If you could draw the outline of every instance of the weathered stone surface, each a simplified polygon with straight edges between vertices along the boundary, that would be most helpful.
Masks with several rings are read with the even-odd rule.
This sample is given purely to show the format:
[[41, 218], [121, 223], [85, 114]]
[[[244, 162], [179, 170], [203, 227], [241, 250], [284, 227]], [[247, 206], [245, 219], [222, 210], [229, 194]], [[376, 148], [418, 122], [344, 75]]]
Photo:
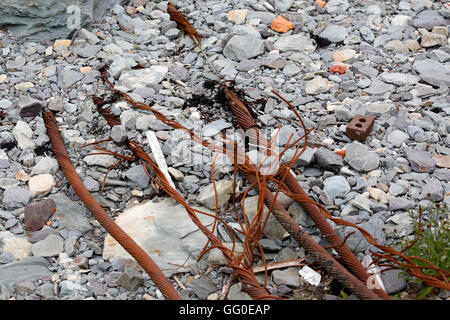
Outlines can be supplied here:
[[84, 233], [92, 229], [87, 218], [88, 213], [84, 206], [78, 202], [70, 200], [68, 197], [61, 193], [57, 193], [47, 196], [55, 202], [56, 206], [56, 211], [54, 216], [57, 220], [59, 225], [58, 228], [60, 229], [73, 230], [77, 230]]
[[[215, 182], [215, 187], [217, 192], [218, 202], [218, 208], [222, 207], [231, 197], [233, 190], [233, 181], [227, 180], [223, 180]], [[203, 188], [200, 192], [197, 198], [197, 203], [203, 205], [212, 210], [216, 210], [216, 204], [214, 187], [212, 183], [211, 184]]]
[[250, 59], [260, 55], [264, 52], [264, 45], [263, 41], [251, 36], [247, 35], [234, 35], [227, 43], [223, 51], [224, 54], [227, 58], [238, 61]]
[[281, 51], [300, 51], [308, 53], [309, 52], [313, 52], [316, 48], [316, 46], [312, 40], [300, 34], [291, 35], [282, 37], [274, 43], [274, 48]]
[[[57, 0], [43, 0], [31, 2], [24, 0], [3, 0], [0, 9], [0, 26], [6, 27], [17, 37], [35, 41], [45, 40], [64, 39], [70, 36], [75, 30], [80, 28], [100, 19], [115, 3], [122, 3], [125, 1], [119, 0], [99, 0], [75, 1], [64, 2]], [[76, 25], [75, 15], [77, 9], [70, 5], [75, 5], [80, 11], [80, 24]], [[73, 28], [69, 27], [73, 24]]]
[[[155, 261], [161, 269], [172, 269], [164, 271], [167, 276], [188, 269], [191, 264], [195, 263], [199, 253], [198, 249], [203, 247], [207, 243], [207, 238], [200, 232], [192, 232], [199, 229], [189, 217], [184, 207], [178, 204], [174, 204], [172, 199], [167, 198], [160, 202], [155, 203], [148, 201], [128, 209], [119, 215], [116, 219], [116, 223], [140, 245]], [[104, 259], [120, 258], [129, 259], [132, 257], [108, 234], [105, 239], [103, 254]], [[208, 225], [213, 222], [213, 217], [197, 214], [203, 225]], [[212, 214], [212, 212], [206, 208], [202, 207], [195, 207], [198, 209]], [[182, 268], [174, 270], [173, 264], [183, 265]]]
[[10, 253], [15, 260], [21, 260], [29, 256], [31, 252], [31, 244], [24, 238], [13, 234], [7, 231], [2, 231], [4, 232], [0, 232], [0, 252], [6, 253]]
[[346, 146], [346, 152], [345, 161], [354, 169], [358, 171], [370, 171], [376, 169], [380, 165], [380, 161], [378, 155], [374, 152], [369, 151], [366, 146], [356, 141]]
[[17, 282], [25, 280], [34, 281], [44, 277], [50, 277], [52, 273], [48, 269], [48, 263], [46, 259], [41, 257], [28, 257], [17, 262], [12, 262], [6, 265], [0, 266], [0, 283], [4, 283], [10, 292], [14, 292], [13, 291], [14, 286]]
[[50, 234], [44, 239], [40, 241], [33, 244], [32, 247], [32, 251], [34, 256], [48, 257], [57, 256], [64, 251], [64, 241], [59, 235]]

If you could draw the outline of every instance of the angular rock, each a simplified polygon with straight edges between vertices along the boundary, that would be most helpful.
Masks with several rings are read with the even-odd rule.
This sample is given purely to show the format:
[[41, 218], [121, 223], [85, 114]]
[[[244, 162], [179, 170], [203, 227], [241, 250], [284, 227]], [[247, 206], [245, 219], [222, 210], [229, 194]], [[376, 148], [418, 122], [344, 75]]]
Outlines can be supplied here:
[[211, 280], [206, 277], [202, 276], [191, 283], [192, 292], [200, 299], [205, 300], [210, 294], [218, 291], [217, 287]]
[[440, 201], [442, 200], [444, 192], [441, 182], [437, 179], [436, 178], [432, 178], [427, 181], [427, 183], [422, 187], [422, 191], [420, 197], [422, 199], [428, 199], [435, 202]]
[[19, 105], [20, 110], [19, 114], [23, 117], [34, 117], [39, 114], [42, 106], [41, 102], [39, 100], [32, 98], [28, 96], [22, 96], [19, 100], [18, 107]]
[[300, 268], [296, 267], [290, 267], [284, 270], [276, 270], [272, 272], [272, 276], [274, 281], [277, 285], [285, 285], [297, 288], [298, 287], [300, 286], [300, 277], [298, 271], [299, 273]]
[[424, 59], [420, 60], [414, 62], [413, 67], [419, 74], [422, 80], [432, 85], [439, 86], [450, 87], [450, 71], [447, 70], [444, 65], [434, 60], [430, 59]]
[[46, 223], [56, 210], [56, 206], [53, 200], [49, 199], [45, 199], [38, 202], [31, 203], [26, 206], [24, 212], [24, 220], [27, 230], [32, 231], [37, 231], [41, 229]]
[[379, 167], [380, 161], [378, 155], [374, 152], [369, 152], [368, 148], [364, 145], [356, 141], [346, 146], [346, 154], [344, 159], [354, 170], [362, 172], [369, 171], [373, 170]]
[[436, 26], [446, 26], [450, 24], [450, 20], [439, 14], [439, 11], [435, 10], [424, 10], [417, 15], [415, 21], [414, 19], [413, 25], [417, 28], [424, 28], [430, 31]]
[[416, 84], [420, 79], [420, 77], [409, 74], [383, 72], [385, 73], [380, 74], [380, 78], [385, 82], [393, 84], [400, 86], [411, 86]]
[[34, 256], [47, 257], [57, 256], [64, 251], [64, 240], [59, 236], [51, 234], [44, 239], [40, 241], [33, 244], [32, 247], [32, 251]]
[[[264, 236], [270, 239], [282, 239], [289, 235], [288, 234], [281, 225], [276, 219], [273, 215], [270, 215], [267, 222], [266, 226], [263, 232]], [[258, 207], [258, 196], [254, 196], [252, 197], [246, 197], [244, 204], [245, 212], [249, 221], [253, 220], [256, 215]], [[268, 213], [268, 209], [264, 204], [264, 211], [262, 221], [261, 223], [262, 225]]]
[[340, 42], [344, 40], [347, 36], [348, 33], [345, 27], [331, 24], [325, 28], [320, 34], [320, 37], [326, 39], [331, 42], [334, 43]]
[[53, 274], [48, 270], [48, 263], [46, 259], [41, 257], [28, 257], [19, 261], [0, 266], [0, 283], [4, 283], [10, 292], [14, 292], [13, 291], [14, 286], [17, 282], [25, 280], [34, 281], [40, 279], [44, 277], [49, 277]]
[[324, 180], [324, 186], [323, 190], [333, 199], [337, 197], [342, 197], [346, 195], [351, 189], [349, 184], [346, 178], [342, 176], [333, 176]]
[[381, 278], [383, 282], [383, 284], [387, 294], [391, 295], [401, 291], [405, 289], [407, 285], [407, 283], [404, 278], [401, 274], [402, 270], [390, 270], [382, 272], [381, 273]]
[[[103, 167], [108, 168], [116, 163], [117, 161], [114, 156], [111, 155], [107, 153], [103, 154], [88, 155], [83, 158], [83, 161], [87, 163], [86, 164], [90, 166], [94, 165]], [[93, 151], [89, 153], [100, 153], [96, 150]]]
[[125, 176], [131, 181], [131, 183], [142, 189], [146, 189], [148, 187], [150, 179], [148, 175], [146, 173], [143, 166], [142, 165], [138, 165], [129, 169], [125, 172]]
[[[218, 208], [222, 207], [226, 203], [227, 203], [230, 198], [233, 191], [233, 181], [227, 180], [220, 180], [215, 183], [215, 187], [217, 192], [218, 202]], [[212, 210], [216, 210], [216, 203], [214, 187], [212, 183], [202, 189], [199, 194], [196, 200], [199, 204], [203, 205]]]
[[313, 221], [300, 204], [296, 202], [294, 202], [294, 203], [290, 205], [288, 211], [294, 219], [297, 224], [299, 224], [304, 227], [310, 227], [314, 226], [314, 222]]
[[205, 126], [202, 127], [202, 135], [205, 137], [209, 137], [214, 136], [224, 129], [232, 127], [232, 123], [227, 122], [223, 119], [219, 119], [210, 123]]
[[406, 152], [406, 156], [410, 164], [412, 169], [417, 172], [426, 172], [430, 173], [434, 171], [436, 165], [435, 163], [428, 152], [423, 150], [407, 149]]
[[8, 231], [0, 232], [0, 252], [7, 253], [11, 254], [15, 260], [20, 260], [24, 259], [30, 255], [31, 251], [31, 244], [25, 238], [17, 236]]
[[409, 135], [404, 132], [404, 131], [395, 129], [390, 133], [389, 133], [387, 137], [387, 141], [393, 145], [395, 147], [399, 147], [405, 142], [409, 139]]
[[227, 43], [224, 48], [223, 51], [224, 56], [228, 58], [236, 61], [247, 60], [258, 56], [264, 53], [264, 45], [263, 41], [251, 36], [247, 35], [234, 35]]
[[321, 77], [317, 77], [305, 83], [305, 93], [308, 95], [313, 95], [326, 92], [331, 88], [331, 84], [328, 80]]
[[58, 171], [59, 167], [59, 165], [56, 159], [49, 157], [44, 157], [32, 168], [31, 173], [32, 176], [43, 174], [54, 174]]
[[6, 188], [4, 192], [2, 201], [4, 208], [8, 210], [13, 209], [21, 208], [25, 206], [30, 202], [34, 195], [26, 189], [22, 187], [16, 186], [12, 186], [7, 188]]
[[33, 135], [33, 132], [29, 125], [26, 122], [19, 120], [12, 131], [12, 133], [19, 146], [22, 150], [25, 149], [33, 148], [34, 147], [34, 143], [31, 139]]
[[389, 210], [393, 211], [400, 210], [406, 210], [411, 208], [415, 205], [414, 201], [410, 200], [406, 198], [391, 197], [389, 200]]
[[36, 196], [49, 193], [56, 184], [56, 183], [52, 175], [48, 174], [40, 174], [42, 175], [37, 175], [30, 178], [28, 182], [29, 190], [34, 196]]
[[67, 88], [71, 87], [73, 85], [82, 80], [84, 76], [79, 72], [72, 70], [65, 70], [60, 73], [58, 77], [58, 82], [62, 87]]
[[338, 170], [344, 165], [343, 158], [335, 153], [325, 148], [321, 147], [316, 151], [314, 156], [318, 165], [323, 168], [329, 170], [336, 171]]
[[168, 72], [168, 67], [163, 65], [154, 65], [148, 68], [133, 70], [120, 74], [119, 80], [121, 84], [132, 89], [140, 88], [152, 84], [157, 84], [161, 82], [166, 76]]
[[274, 43], [274, 49], [282, 51], [299, 51], [307, 53], [313, 52], [316, 48], [316, 46], [312, 40], [300, 34], [291, 35], [282, 37]]
[[70, 200], [68, 197], [61, 193], [57, 193], [47, 196], [54, 201], [56, 205], [56, 212], [54, 213], [54, 217], [58, 222], [58, 229], [77, 230], [82, 233], [88, 232], [91, 228], [89, 221], [87, 218], [87, 212], [84, 206], [78, 202]]
[[326, 11], [331, 14], [340, 14], [345, 12], [349, 7], [349, 5], [348, 0], [329, 0], [331, 1], [327, 1], [327, 2], [324, 8], [325, 8]]
[[370, 86], [363, 91], [371, 95], [382, 95], [387, 92], [391, 92], [394, 91], [395, 87], [393, 85], [384, 83], [384, 82], [377, 79], [376, 80], [372, 82]]
[[[148, 201], [130, 208], [121, 213], [116, 219], [116, 223], [127, 233], [154, 259], [156, 264], [162, 269], [168, 269], [163, 271], [166, 276], [186, 270], [195, 263], [199, 253], [196, 250], [206, 244], [207, 238], [200, 232], [192, 232], [199, 229], [188, 216], [184, 207], [178, 204], [174, 204], [172, 199], [167, 198], [162, 201], [155, 203]], [[108, 234], [105, 239], [103, 254], [103, 258], [108, 260], [114, 258], [131, 259], [131, 256]], [[213, 222], [213, 218], [198, 213], [198, 217], [204, 226], [208, 225]], [[202, 207], [195, 208], [212, 214], [212, 212], [206, 208]], [[183, 267], [175, 270], [172, 264], [183, 265]]]

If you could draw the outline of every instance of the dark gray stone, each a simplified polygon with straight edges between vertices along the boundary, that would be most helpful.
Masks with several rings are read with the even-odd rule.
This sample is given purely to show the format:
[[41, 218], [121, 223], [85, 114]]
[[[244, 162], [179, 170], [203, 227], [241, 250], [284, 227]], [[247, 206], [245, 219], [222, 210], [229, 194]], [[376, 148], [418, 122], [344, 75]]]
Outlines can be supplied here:
[[19, 261], [0, 266], [0, 283], [5, 284], [9, 291], [13, 293], [14, 285], [20, 281], [25, 280], [34, 281], [40, 279], [44, 277], [50, 277], [51, 273], [48, 269], [48, 263], [46, 259], [41, 257], [27, 257]]
[[[78, 29], [100, 19], [116, 3], [123, 3], [123, 0], [72, 0], [68, 1], [50, 0], [31, 1], [25, 0], [3, 0], [0, 9], [0, 27], [7, 27], [16, 37], [25, 39], [38, 41], [70, 38], [71, 34]], [[75, 14], [79, 8], [79, 18], [80, 25], [76, 26]], [[69, 7], [74, 4], [77, 7]], [[70, 8], [76, 8], [72, 12]], [[72, 24], [75, 28], [70, 28]]]
[[78, 202], [72, 201], [68, 197], [61, 193], [57, 193], [49, 196], [56, 204], [56, 211], [54, 215], [59, 224], [58, 229], [77, 230], [84, 233], [92, 229], [87, 218], [88, 213], [84, 206]]
[[344, 162], [342, 157], [327, 149], [321, 147], [315, 152], [314, 156], [318, 165], [323, 168], [324, 168], [328, 170], [338, 171], [344, 164]]
[[382, 281], [388, 295], [394, 294], [406, 288], [407, 284], [403, 277], [401, 275], [402, 270], [388, 270], [390, 271], [381, 272], [381, 277]]
[[192, 282], [191, 286], [192, 288], [192, 292], [200, 299], [205, 300], [208, 296], [210, 294], [218, 291], [218, 289], [216, 285], [209, 279], [205, 277], [200, 277]]

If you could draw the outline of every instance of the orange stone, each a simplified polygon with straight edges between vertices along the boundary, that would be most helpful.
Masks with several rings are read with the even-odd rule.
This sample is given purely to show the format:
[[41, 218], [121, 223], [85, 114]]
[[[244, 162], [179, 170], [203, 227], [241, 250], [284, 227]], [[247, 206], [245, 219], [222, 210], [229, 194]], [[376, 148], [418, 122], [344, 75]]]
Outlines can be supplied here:
[[316, 0], [317, 5], [318, 5], [323, 8], [326, 4], [326, 1], [320, 0]]
[[294, 28], [294, 24], [290, 21], [281, 16], [279, 16], [271, 22], [271, 29], [277, 32], [285, 33]]
[[334, 65], [329, 68], [329, 72], [343, 74], [346, 72], [346, 66], [344, 65]]
[[338, 150], [334, 152], [336, 153], [335, 154], [339, 155], [340, 156], [344, 159], [346, 155], [346, 151], [344, 150]]
[[70, 46], [72, 41], [69, 39], [58, 39], [60, 40], [55, 40], [53, 47], [55, 48], [59, 46], [65, 46], [67, 48]]

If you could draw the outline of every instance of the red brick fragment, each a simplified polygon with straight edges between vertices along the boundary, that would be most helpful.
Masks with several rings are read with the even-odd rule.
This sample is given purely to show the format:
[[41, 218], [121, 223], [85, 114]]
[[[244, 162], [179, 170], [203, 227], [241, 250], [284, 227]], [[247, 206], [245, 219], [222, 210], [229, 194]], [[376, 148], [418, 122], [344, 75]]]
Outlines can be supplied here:
[[358, 114], [353, 117], [353, 119], [347, 124], [346, 131], [347, 136], [353, 140], [357, 140], [363, 143], [367, 137], [370, 133], [372, 129], [375, 118], [374, 116], [366, 116]]
[[345, 65], [334, 65], [329, 68], [329, 72], [343, 74], [345, 73], [347, 68], [346, 67]]

